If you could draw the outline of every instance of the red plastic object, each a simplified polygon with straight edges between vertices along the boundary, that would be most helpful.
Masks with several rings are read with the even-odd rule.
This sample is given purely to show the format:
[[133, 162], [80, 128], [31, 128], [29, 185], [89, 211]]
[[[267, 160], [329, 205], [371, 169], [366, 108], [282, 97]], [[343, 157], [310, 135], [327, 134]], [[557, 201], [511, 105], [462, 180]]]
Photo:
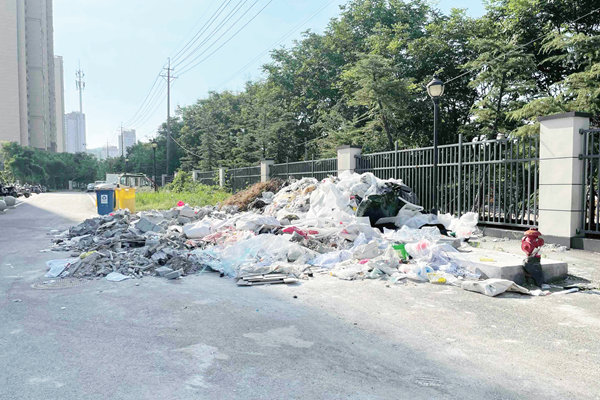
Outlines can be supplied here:
[[304, 231], [294, 226], [290, 227], [288, 227], [282, 230], [283, 233], [293, 234], [295, 232], [306, 238], [308, 237], [308, 234]]
[[526, 231], [522, 240], [521, 248], [525, 252], [527, 256], [531, 256], [535, 253], [535, 257], [540, 257], [539, 252], [535, 250], [541, 248], [544, 244], [544, 240], [540, 236], [542, 235], [537, 228], [531, 228]]
[[184, 206], [186, 204], [182, 201], [178, 201], [177, 206], [180, 207]]

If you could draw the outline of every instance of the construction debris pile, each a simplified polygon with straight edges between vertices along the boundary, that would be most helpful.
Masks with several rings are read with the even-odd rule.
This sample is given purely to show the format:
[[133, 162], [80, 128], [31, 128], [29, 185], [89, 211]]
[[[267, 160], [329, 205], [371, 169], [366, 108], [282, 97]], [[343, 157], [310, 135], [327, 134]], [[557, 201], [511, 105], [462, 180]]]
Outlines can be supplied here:
[[87, 220], [65, 232], [55, 232], [53, 250], [70, 251], [73, 258], [52, 261], [47, 277], [104, 277], [115, 281], [152, 275], [173, 279], [201, 271], [212, 270], [236, 279], [239, 285], [252, 285], [264, 283], [291, 283], [323, 271], [344, 280], [385, 279], [395, 283], [407, 279], [460, 285], [466, 281], [477, 281], [480, 277], [457, 248], [476, 233], [477, 215], [469, 212], [458, 219], [449, 215], [424, 214], [416, 202], [415, 194], [399, 180], [379, 180], [371, 173], [360, 174], [345, 173], [319, 182], [313, 178], [304, 178], [281, 188], [277, 193], [263, 191], [252, 199], [244, 198], [246, 211], [242, 211], [234, 204], [221, 207], [192, 208], [186, 205], [173, 208], [167, 211], [140, 212], [134, 215], [125, 210]]

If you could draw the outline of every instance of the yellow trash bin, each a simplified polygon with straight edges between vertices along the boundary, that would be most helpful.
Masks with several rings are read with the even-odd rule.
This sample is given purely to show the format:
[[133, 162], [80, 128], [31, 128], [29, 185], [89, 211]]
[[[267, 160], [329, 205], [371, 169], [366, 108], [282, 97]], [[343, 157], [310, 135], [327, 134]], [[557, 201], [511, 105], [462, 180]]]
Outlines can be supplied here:
[[135, 188], [115, 188], [116, 200], [116, 209], [129, 209], [130, 213], [135, 213]]

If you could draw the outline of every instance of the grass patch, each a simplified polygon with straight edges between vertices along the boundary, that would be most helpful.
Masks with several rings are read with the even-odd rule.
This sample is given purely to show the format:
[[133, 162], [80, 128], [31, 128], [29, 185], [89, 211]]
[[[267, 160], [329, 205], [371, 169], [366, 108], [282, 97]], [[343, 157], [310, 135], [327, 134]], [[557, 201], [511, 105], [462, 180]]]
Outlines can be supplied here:
[[203, 185], [196, 185], [193, 190], [187, 190], [176, 192], [165, 189], [158, 192], [141, 192], [136, 194], [136, 211], [145, 211], [154, 209], [159, 210], [169, 209], [176, 206], [178, 201], [182, 201], [193, 207], [198, 206], [214, 205], [230, 197], [230, 193], [218, 187]]

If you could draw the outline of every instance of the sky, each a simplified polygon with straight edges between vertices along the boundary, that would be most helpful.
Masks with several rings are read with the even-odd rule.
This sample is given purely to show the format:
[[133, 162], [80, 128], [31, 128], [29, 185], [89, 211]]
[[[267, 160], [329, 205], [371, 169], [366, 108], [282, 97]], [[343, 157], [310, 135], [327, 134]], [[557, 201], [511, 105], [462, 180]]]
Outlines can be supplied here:
[[[172, 115], [178, 105], [185, 106], [207, 96], [210, 90], [241, 90], [247, 80], [261, 78], [261, 65], [269, 61], [269, 50], [283, 45], [289, 47], [304, 31], [323, 32], [330, 19], [339, 15], [339, 7], [348, 0], [270, 0], [230, 1], [227, 11], [241, 3], [244, 10], [255, 4], [243, 19], [235, 23], [242, 11], [232, 17], [228, 25], [235, 26], [211, 47], [212, 40], [202, 43], [206, 35], [200, 36], [193, 46], [179, 53], [223, 3], [218, 0], [54, 0], [54, 53], [63, 56], [64, 68], [65, 113], [78, 110], [78, 95], [75, 84], [75, 74], [80, 64], [85, 76], [85, 89], [83, 95], [83, 106], [87, 124], [87, 149], [117, 144], [117, 137], [120, 127], [136, 129], [138, 140], [147, 140], [155, 135], [157, 127], [167, 118], [166, 94], [162, 95], [161, 88], [165, 86], [163, 78], [156, 79], [168, 57], [175, 57], [174, 73], [177, 77], [172, 84], [171, 101]], [[477, 17], [484, 13], [483, 0], [439, 0], [436, 5], [445, 12], [453, 8], [464, 8], [470, 16]], [[258, 13], [256, 17], [224, 46], [216, 49], [247, 21]], [[201, 48], [189, 58], [184, 59], [195, 46], [202, 44]], [[149, 92], [149, 107], [140, 109]], [[196, 66], [191, 62], [198, 54], [200, 63]], [[205, 33], [209, 33], [218, 23], [214, 23]], [[218, 38], [224, 30], [212, 36]], [[186, 71], [188, 62], [192, 68]]]

